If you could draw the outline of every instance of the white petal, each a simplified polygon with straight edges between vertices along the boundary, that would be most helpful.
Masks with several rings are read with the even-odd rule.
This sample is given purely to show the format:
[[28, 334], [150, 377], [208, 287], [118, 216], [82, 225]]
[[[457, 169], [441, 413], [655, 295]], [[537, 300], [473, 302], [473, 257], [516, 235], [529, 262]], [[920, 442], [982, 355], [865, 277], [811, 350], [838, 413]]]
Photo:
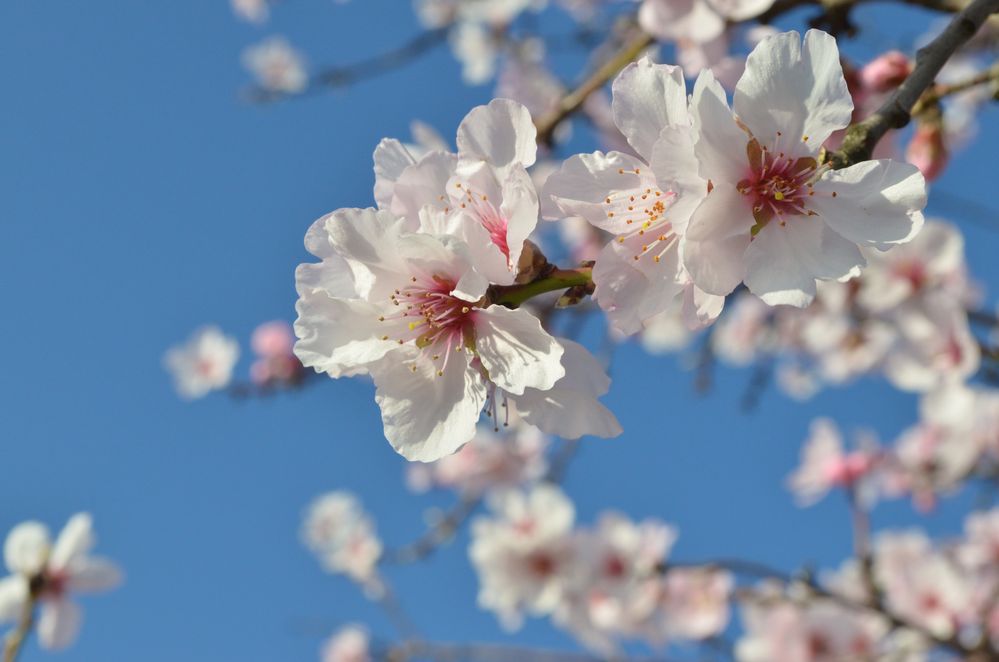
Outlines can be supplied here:
[[28, 521], [15, 526], [7, 536], [4, 546], [4, 557], [7, 568], [13, 573], [17, 573], [29, 576], [33, 576], [41, 571], [47, 560], [51, 542], [49, 531], [45, 525], [35, 521]]
[[461, 159], [486, 161], [499, 168], [504, 168], [518, 163], [528, 168], [535, 162], [537, 149], [536, 140], [537, 132], [527, 108], [515, 101], [504, 99], [495, 99], [487, 105], [474, 108], [462, 121], [457, 132], [457, 146]]
[[437, 368], [429, 361], [421, 360], [411, 353], [396, 360], [380, 362], [371, 372], [377, 388], [376, 400], [381, 410], [385, 434], [395, 450], [411, 461], [430, 462], [453, 453], [473, 437], [486, 397], [486, 387], [475, 371], [468, 368], [467, 352], [452, 356], [443, 376], [437, 376]]
[[15, 574], [0, 579], [0, 622], [15, 622], [20, 618], [29, 594], [29, 586], [27, 577], [19, 574]]
[[638, 16], [641, 27], [659, 40], [672, 41], [686, 39], [699, 43], [709, 41], [718, 37], [724, 29], [725, 25], [724, 19], [718, 14], [703, 0], [645, 0], [640, 8]]
[[688, 125], [687, 96], [682, 70], [676, 66], [654, 64], [646, 57], [627, 66], [614, 81], [612, 88], [612, 110], [615, 123], [638, 154], [648, 160], [652, 154], [652, 148], [664, 127], [672, 125]]
[[326, 227], [331, 247], [347, 261], [352, 271], [358, 295], [371, 300], [386, 299], [398, 285], [398, 274], [404, 267], [398, 250], [399, 238], [405, 231], [403, 220], [384, 210], [347, 208], [338, 210], [327, 216]]
[[357, 374], [357, 369], [380, 359], [396, 346], [391, 340], [382, 340], [383, 330], [378, 319], [383, 313], [382, 309], [363, 301], [331, 298], [320, 291], [303, 295], [296, 303], [297, 319], [294, 326], [296, 335], [299, 339], [295, 345], [294, 352], [305, 367], [311, 367], [335, 377]]
[[706, 293], [695, 285], [691, 284], [684, 290], [683, 319], [688, 328], [694, 330], [699, 329], [711, 324], [720, 316], [725, 304], [725, 297]]
[[405, 169], [400, 175], [395, 183], [390, 208], [393, 214], [406, 219], [410, 230], [415, 230], [415, 225], [418, 221], [420, 211], [427, 205], [434, 205], [440, 208], [447, 204], [441, 200], [447, 192], [448, 181], [454, 175], [457, 165], [457, 156], [442, 152], [430, 152], [425, 155], [415, 164]]
[[673, 200], [668, 209], [668, 218], [675, 233], [682, 235], [691, 216], [701, 201], [707, 194], [707, 183], [699, 174], [699, 163], [695, 153], [695, 144], [696, 134], [692, 126], [665, 127], [653, 147], [650, 165], [661, 188], [676, 193], [677, 197]]
[[49, 562], [50, 567], [57, 570], [65, 568], [74, 560], [84, 556], [90, 551], [95, 543], [95, 539], [92, 528], [92, 519], [89, 513], [78, 513], [71, 517], [60, 533], [53, 548]]
[[730, 21], [735, 22], [741, 22], [758, 16], [767, 10], [774, 4], [774, 0], [708, 0], [708, 2], [717, 12]]
[[815, 194], [810, 201], [810, 207], [819, 214], [823, 221], [844, 237], [860, 245], [871, 246], [885, 250], [892, 245], [906, 242], [913, 238], [923, 225], [922, 211], [927, 199], [925, 180], [919, 170], [913, 165], [890, 160], [865, 161], [847, 168], [828, 172], [815, 185]]
[[67, 586], [70, 591], [84, 593], [109, 591], [120, 585], [123, 579], [123, 573], [117, 564], [103, 557], [90, 557], [76, 561], [69, 566], [69, 574]]
[[788, 218], [786, 226], [782, 227], [774, 220], [761, 230], [753, 240], [745, 253], [746, 274], [745, 281], [751, 292], [770, 305], [786, 304], [799, 307], [805, 307], [815, 297], [815, 279], [839, 279], [858, 274], [865, 261], [856, 245], [833, 232], [817, 218], [804, 216]]
[[[679, 273], [678, 252], [676, 245], [661, 256], [660, 262], [656, 263], [647, 255], [642, 257], [640, 263], [649, 267], [643, 270], [634, 267], [633, 254], [619, 249], [629, 244], [609, 243], [601, 252], [593, 269], [593, 279], [596, 286], [594, 296], [598, 303], [618, 330], [627, 335], [637, 333], [650, 318], [671, 308], [681, 290], [681, 285], [677, 279]], [[644, 237], [636, 237], [639, 242]]]
[[686, 231], [683, 253], [684, 264], [695, 284], [709, 294], [726, 295], [738, 286], [744, 274], [743, 255], [750, 242], [750, 232], [754, 223], [748, 201], [732, 185], [717, 187], [707, 196], [694, 213]]
[[695, 152], [698, 159], [702, 178], [710, 180], [717, 186], [725, 182], [738, 183], [748, 173], [748, 164], [745, 155], [745, 148], [749, 138], [738, 125], [727, 101], [725, 91], [709, 69], [704, 69], [696, 81], [691, 99], [691, 109], [696, 135]]
[[530, 175], [521, 166], [514, 166], [502, 186], [502, 196], [501, 211], [507, 220], [507, 241], [510, 253], [509, 257], [514, 269], [516, 269], [524, 243], [535, 230], [539, 216], [539, 199]]
[[563, 353], [562, 346], [542, 328], [539, 320], [525, 309], [511, 310], [498, 305], [475, 313], [476, 350], [492, 382], [508, 393], [522, 394], [525, 388], [535, 388], [545, 390], [552, 387], [566, 373], [560, 361]]
[[391, 204], [396, 181], [407, 167], [415, 163], [415, 159], [401, 142], [395, 139], [383, 139], [376, 148], [373, 155], [375, 179], [374, 196], [379, 208], [389, 208]]
[[50, 650], [60, 650], [66, 648], [75, 642], [82, 624], [82, 611], [79, 606], [65, 599], [43, 602], [37, 626], [37, 633], [41, 647]]
[[[567, 159], [558, 171], [549, 176], [543, 189], [543, 197], [549, 197], [565, 215], [582, 217], [592, 224], [615, 234], [621, 234], [633, 230], [623, 218], [609, 217], [605, 202], [606, 198], [613, 194], [620, 195], [630, 191], [643, 191], [651, 186], [658, 188], [646, 163], [635, 157], [618, 152], [603, 153], [598, 151], [591, 154], [578, 154]], [[635, 175], [635, 170], [639, 170], [640, 174]]]
[[[745, 71], [736, 87], [733, 106], [736, 113], [762, 143], [772, 146], [778, 132], [782, 132], [782, 151], [790, 153], [814, 153], [832, 132], [849, 124], [853, 109], [853, 103], [843, 75], [835, 39], [828, 34], [817, 30], [809, 30], [805, 36], [803, 48], [798, 32], [785, 32], [763, 40], [748, 57]], [[808, 136], [807, 144], [801, 139]]]

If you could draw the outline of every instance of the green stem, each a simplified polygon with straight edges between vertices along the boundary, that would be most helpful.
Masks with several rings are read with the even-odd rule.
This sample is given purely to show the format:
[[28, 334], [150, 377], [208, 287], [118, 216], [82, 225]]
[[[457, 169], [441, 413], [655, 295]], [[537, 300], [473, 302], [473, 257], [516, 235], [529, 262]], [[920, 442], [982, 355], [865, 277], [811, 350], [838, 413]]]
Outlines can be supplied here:
[[582, 267], [577, 269], [556, 269], [545, 276], [529, 283], [521, 285], [499, 286], [493, 288], [490, 297], [492, 303], [516, 308], [531, 298], [549, 292], [568, 289], [574, 287], [589, 287], [592, 283], [592, 267]]

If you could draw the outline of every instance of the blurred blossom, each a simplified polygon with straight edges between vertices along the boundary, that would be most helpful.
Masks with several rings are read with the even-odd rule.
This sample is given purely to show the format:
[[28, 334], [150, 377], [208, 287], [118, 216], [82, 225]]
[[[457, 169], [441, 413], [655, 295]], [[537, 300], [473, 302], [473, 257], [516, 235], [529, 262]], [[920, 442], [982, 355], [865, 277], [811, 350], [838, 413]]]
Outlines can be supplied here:
[[251, 338], [251, 346], [258, 359], [251, 365], [250, 372], [252, 381], [259, 386], [294, 385], [304, 377], [304, 369], [300, 361], [294, 354], [293, 350], [295, 339], [292, 325], [280, 319], [262, 324], [255, 329]]
[[938, 121], [919, 121], [905, 153], [906, 160], [918, 167], [928, 181], [933, 181], [941, 175], [949, 160], [949, 155], [943, 125]]
[[747, 292], [741, 292], [734, 295], [732, 303], [728, 305], [727, 310], [715, 327], [712, 337], [712, 347], [719, 358], [736, 366], [745, 366], [753, 363], [770, 339], [771, 330], [770, 321], [773, 310], [757, 297]]
[[243, 54], [243, 64], [256, 78], [261, 87], [269, 92], [294, 94], [303, 91], [308, 83], [308, 77], [302, 56], [282, 37], [273, 36], [245, 50]]
[[538, 480], [545, 474], [547, 467], [545, 452], [551, 440], [532, 425], [516, 424], [498, 433], [481, 424], [471, 441], [454, 454], [428, 464], [414, 463], [407, 465], [407, 484], [416, 491], [424, 491], [436, 487], [452, 489], [469, 494], [480, 494], [491, 490], [515, 487]]
[[321, 496], [314, 500], [307, 510], [301, 532], [302, 541], [317, 557], [323, 567], [330, 572], [344, 574], [354, 580], [373, 588], [379, 585], [376, 566], [382, 552], [382, 544], [375, 531], [374, 524], [354, 495], [343, 491], [334, 491]]
[[200, 398], [211, 391], [226, 388], [230, 383], [233, 369], [239, 357], [239, 345], [234, 339], [223, 334], [218, 327], [208, 326], [197, 330], [184, 345], [172, 348], [164, 356], [164, 367], [172, 374], [176, 390], [181, 396], [188, 399]]
[[12, 574], [0, 580], [0, 622], [16, 622], [20, 617], [30, 593], [34, 594], [40, 606], [36, 629], [41, 646], [46, 649], [62, 649], [74, 644], [82, 624], [82, 609], [69, 598], [73, 595], [107, 591], [119, 586], [123, 576], [117, 565], [105, 558], [89, 555], [95, 541], [90, 514], [80, 513], [71, 517], [53, 544], [48, 528], [39, 522], [31, 521], [17, 525], [7, 536], [4, 546], [4, 557], [7, 568]]
[[335, 634], [325, 641], [322, 649], [321, 662], [369, 662], [373, 659], [370, 649], [370, 638], [366, 629], [357, 625], [347, 625], [338, 630]]
[[888, 91], [900, 85], [912, 70], [913, 64], [906, 55], [898, 51], [888, 51], [865, 65], [859, 72], [859, 78], [863, 86], [872, 92], [879, 93]]
[[249, 22], [260, 24], [265, 23], [269, 17], [269, 4], [268, 0], [230, 0], [230, 4], [233, 11], [238, 17]]
[[844, 449], [841, 435], [835, 424], [827, 419], [818, 419], [812, 423], [810, 435], [802, 449], [800, 466], [788, 478], [788, 485], [800, 506], [809, 506], [821, 500], [831, 489], [839, 487], [854, 490], [864, 506], [870, 506], [874, 495], [871, 489], [873, 485], [866, 480], [877, 463], [878, 451], [873, 441], [862, 437], [859, 449], [849, 452]]

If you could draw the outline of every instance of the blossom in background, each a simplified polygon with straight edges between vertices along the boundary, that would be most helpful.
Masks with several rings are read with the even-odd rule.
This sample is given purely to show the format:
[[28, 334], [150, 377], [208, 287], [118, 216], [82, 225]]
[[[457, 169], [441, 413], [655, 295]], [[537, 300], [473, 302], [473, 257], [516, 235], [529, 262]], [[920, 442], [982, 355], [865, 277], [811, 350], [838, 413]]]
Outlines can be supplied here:
[[370, 647], [370, 637], [367, 631], [363, 627], [355, 625], [348, 625], [340, 628], [337, 632], [324, 642], [321, 657], [321, 662], [371, 662], [372, 658]]
[[788, 486], [794, 494], [797, 503], [802, 506], [808, 506], [820, 501], [832, 488], [841, 487], [853, 491], [863, 504], [869, 506], [874, 496], [871, 490], [874, 486], [868, 479], [877, 462], [878, 452], [873, 440], [862, 440], [859, 449], [848, 452], [843, 448], [843, 442], [836, 424], [827, 419], [817, 419], [812, 423], [809, 437], [802, 448], [800, 465], [788, 478]]
[[258, 357], [250, 367], [251, 380], [260, 387], [297, 384], [304, 376], [302, 364], [294, 354], [295, 335], [292, 326], [283, 320], [262, 323], [255, 329], [251, 338], [251, 348]]
[[422, 492], [435, 487], [454, 489], [466, 494], [480, 494], [491, 490], [516, 487], [539, 480], [546, 473], [548, 464], [545, 454], [551, 440], [533, 426], [515, 423], [497, 433], [481, 424], [472, 440], [455, 453], [431, 463], [406, 465], [407, 482], [412, 489]]
[[234, 13], [240, 18], [251, 23], [262, 24], [268, 20], [270, 12], [268, 0], [230, 0], [230, 5]]
[[4, 546], [4, 562], [12, 574], [0, 580], [0, 622], [16, 622], [20, 617], [26, 602], [32, 594], [41, 606], [36, 628], [41, 647], [48, 649], [60, 649], [70, 646], [76, 639], [82, 623], [82, 609], [70, 599], [71, 595], [108, 591], [121, 584], [122, 574], [118, 566], [106, 558], [89, 555], [95, 543], [90, 514], [80, 513], [71, 517], [53, 544], [48, 528], [39, 522], [31, 521], [17, 525], [7, 536]]
[[553, 217], [551, 208], [545, 207], [553, 221], [564, 216], [579, 216], [614, 236], [597, 258], [593, 274], [596, 300], [618, 330], [628, 335], [638, 332], [649, 319], [667, 310], [683, 310], [689, 325], [695, 327], [711, 322], [720, 312], [725, 300], [707, 295], [692, 285], [681, 263], [683, 236], [691, 213], [708, 192], [708, 182], [698, 177], [693, 149], [694, 137], [687, 109], [687, 97], [682, 74], [678, 67], [654, 64], [646, 57], [626, 67], [614, 82], [612, 106], [615, 123], [639, 157], [618, 152], [582, 154], [571, 157], [546, 182], [542, 197], [550, 199], [561, 213]]
[[310, 504], [303, 521], [301, 532], [301, 540], [316, 556], [324, 568], [330, 572], [344, 574], [356, 581], [373, 588], [378, 588], [377, 564], [382, 554], [382, 544], [376, 533], [374, 524], [354, 494], [342, 491], [334, 491], [318, 497]]
[[[763, 40], [750, 55], [735, 91], [733, 110], [729, 109], [723, 90], [708, 71], [700, 74], [691, 101], [697, 136], [696, 149], [700, 175], [714, 184], [711, 191], [693, 214], [686, 231], [684, 263], [697, 286], [715, 295], [726, 295], [743, 282], [768, 304], [808, 305], [815, 296], [815, 280], [846, 280], [858, 275], [865, 262], [860, 246], [884, 250], [912, 239], [922, 225], [926, 195], [924, 178], [914, 166], [887, 160], [867, 161], [836, 171], [818, 163], [819, 150], [828, 135], [850, 123], [853, 105], [841, 68], [835, 40], [826, 33], [810, 29], [802, 43], [797, 32], [784, 33]], [[733, 158], [733, 145], [745, 145], [745, 154]]]
[[293, 94], [303, 91], [308, 83], [308, 77], [302, 56], [282, 37], [274, 36], [246, 49], [243, 54], [243, 64], [256, 78], [260, 86], [268, 92]]
[[478, 518], [472, 522], [472, 540], [468, 552], [479, 578], [480, 585], [478, 597], [479, 606], [496, 613], [504, 627], [514, 629], [520, 627], [525, 612], [535, 615], [552, 614], [564, 599], [572, 578], [575, 551], [573, 536], [574, 509], [570, 500], [554, 485], [540, 484], [527, 491], [510, 491], [497, 494], [490, 500], [491, 516]]
[[318, 221], [310, 233], [326, 233], [327, 245], [322, 249], [336, 254], [349, 269], [357, 294], [346, 298], [300, 274], [296, 354], [303, 364], [334, 377], [367, 373], [374, 378], [386, 436], [396, 450], [411, 460], [432, 461], [454, 452], [471, 438], [491, 388], [517, 396], [529, 389], [548, 390], [567, 373], [561, 362], [564, 349], [529, 312], [496, 306], [478, 307], [489, 284], [474, 268], [467, 245], [451, 237], [407, 232], [404, 221], [385, 211], [342, 209]]
[[184, 345], [172, 348], [164, 356], [164, 366], [172, 375], [177, 392], [183, 397], [189, 399], [199, 398], [212, 391], [226, 388], [230, 384], [233, 369], [239, 357], [239, 346], [237, 341], [223, 334], [219, 328], [214, 326], [207, 326], [196, 331]]
[[732, 574], [723, 570], [699, 567], [669, 569], [663, 581], [663, 590], [659, 611], [662, 627], [662, 637], [689, 640], [705, 639], [720, 634], [728, 626], [730, 619], [729, 605], [735, 584]]

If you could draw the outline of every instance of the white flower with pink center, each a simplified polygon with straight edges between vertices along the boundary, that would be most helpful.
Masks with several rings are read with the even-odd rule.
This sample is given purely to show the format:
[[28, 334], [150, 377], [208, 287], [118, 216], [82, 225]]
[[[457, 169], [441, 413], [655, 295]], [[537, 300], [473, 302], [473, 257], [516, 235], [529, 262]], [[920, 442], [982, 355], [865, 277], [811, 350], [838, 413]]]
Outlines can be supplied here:
[[[839, 487], [852, 490], [860, 488], [863, 480], [869, 477], [877, 462], [877, 451], [872, 442], [866, 443], [856, 450], [846, 452], [839, 430], [830, 419], [817, 419], [812, 424], [809, 437], [802, 449], [800, 466], [788, 477], [788, 485], [800, 506], [809, 506], [821, 500], [831, 489]], [[863, 489], [856, 493], [867, 501], [874, 496], [868, 489]]]
[[884, 250], [911, 240], [922, 225], [926, 194], [924, 178], [914, 166], [889, 160], [866, 161], [837, 171], [819, 163], [821, 145], [832, 132], [850, 124], [853, 105], [841, 68], [835, 40], [823, 31], [809, 30], [802, 43], [797, 32], [787, 32], [763, 40], [749, 56], [744, 74], [736, 85], [733, 108], [729, 108], [724, 91], [708, 70], [700, 74], [690, 101], [697, 133], [696, 152], [702, 177], [711, 182], [711, 191], [693, 214], [686, 232], [684, 263], [695, 283], [709, 294], [726, 295], [743, 282], [769, 305], [788, 304], [804, 308], [815, 296], [815, 280], [846, 280], [858, 274], [865, 263], [860, 246]]
[[166, 354], [163, 361], [164, 367], [171, 373], [177, 393], [185, 399], [194, 399], [202, 397], [212, 391], [226, 388], [231, 381], [233, 369], [239, 357], [239, 346], [236, 340], [227, 336], [216, 326], [208, 326], [195, 331], [184, 345], [171, 348]]
[[537, 224], [539, 209], [537, 192], [526, 168], [534, 164], [536, 156], [536, 132], [529, 112], [522, 104], [506, 99], [495, 99], [487, 105], [474, 108], [462, 121], [457, 132], [457, 153], [433, 150], [416, 159], [398, 140], [384, 139], [374, 152], [376, 180], [375, 197], [379, 207], [405, 219], [409, 230], [457, 237], [466, 242], [476, 268], [493, 284], [511, 285], [517, 276], [524, 243]]
[[542, 197], [554, 204], [543, 209], [550, 219], [579, 216], [615, 237], [598, 255], [593, 273], [596, 300], [618, 330], [629, 335], [637, 332], [656, 315], [668, 311], [683, 311], [689, 327], [698, 327], [713, 320], [721, 311], [724, 299], [708, 295], [693, 286], [681, 262], [683, 236], [691, 213], [708, 192], [708, 182], [698, 176], [693, 146], [694, 142], [682, 73], [678, 67], [656, 65], [646, 58], [626, 67], [614, 82], [612, 108], [615, 123], [638, 156], [618, 152], [582, 154], [571, 157], [546, 182]]
[[323, 568], [331, 572], [344, 574], [357, 581], [373, 587], [378, 586], [377, 565], [382, 553], [382, 544], [376, 532], [374, 523], [354, 495], [343, 491], [334, 491], [316, 498], [310, 505], [304, 519], [301, 531], [301, 540], [316, 556]]
[[357, 625], [347, 625], [340, 629], [323, 644], [321, 662], [369, 662], [373, 659], [370, 636], [367, 630]]
[[303, 58], [284, 38], [275, 36], [245, 50], [242, 58], [244, 66], [256, 77], [260, 86], [269, 92], [293, 94], [300, 92], [308, 86], [308, 76]]
[[121, 584], [122, 574], [117, 565], [107, 559], [89, 555], [95, 543], [91, 517], [84, 512], [71, 517], [53, 544], [48, 528], [39, 522], [29, 521], [16, 526], [8, 535], [4, 545], [4, 560], [11, 575], [0, 580], [0, 622], [15, 622], [19, 619], [30, 594], [34, 594], [40, 607], [36, 628], [41, 646], [47, 649], [62, 649], [71, 645], [77, 638], [82, 622], [82, 608], [70, 599], [72, 595], [108, 591]]
[[[468, 245], [454, 238], [407, 231], [406, 222], [386, 211], [345, 209], [319, 220], [306, 238], [324, 260], [314, 269], [300, 270], [296, 353], [303, 364], [334, 377], [369, 373], [374, 380], [386, 436], [395, 449], [410, 460], [432, 461], [454, 452], [474, 436], [476, 423], [491, 390], [521, 396], [527, 389], [548, 390], [566, 374], [561, 362], [563, 349], [528, 311], [481, 304], [489, 284], [475, 269]], [[338, 277], [343, 269], [349, 270], [350, 279]], [[353, 282], [353, 293], [344, 283]], [[317, 240], [325, 232], [325, 244]]]

